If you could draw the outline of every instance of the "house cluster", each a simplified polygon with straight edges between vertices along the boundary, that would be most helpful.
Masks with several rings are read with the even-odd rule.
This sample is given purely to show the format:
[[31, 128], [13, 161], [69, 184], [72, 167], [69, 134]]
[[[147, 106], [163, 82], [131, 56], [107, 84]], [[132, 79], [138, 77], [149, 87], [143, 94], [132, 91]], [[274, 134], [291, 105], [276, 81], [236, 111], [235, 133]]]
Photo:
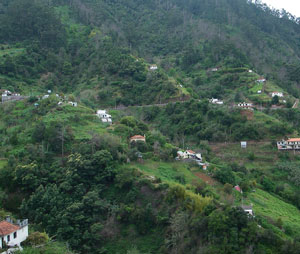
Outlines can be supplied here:
[[214, 98], [213, 98], [209, 100], [210, 102], [210, 103], [219, 105], [223, 105], [224, 103], [224, 102], [218, 99]]
[[99, 118], [100, 118], [103, 123], [112, 123], [112, 116], [107, 113], [106, 110], [97, 110], [97, 113], [96, 113]]
[[22, 221], [18, 219], [15, 223], [8, 215], [6, 218], [7, 219], [0, 222], [0, 249], [2, 249], [5, 247], [12, 247], [19, 246], [20, 248], [20, 244], [24, 241], [25, 241], [28, 236], [28, 219]]
[[1, 98], [2, 103], [9, 101], [17, 101], [22, 100], [28, 97], [22, 96], [18, 93], [12, 93], [11, 91], [7, 90], [2, 90], [1, 96], [2, 100]]
[[237, 106], [244, 109], [253, 109], [253, 104], [251, 103], [241, 102], [243, 103], [238, 103]]
[[277, 146], [278, 150], [300, 150], [300, 138], [289, 138], [291, 139], [279, 141], [277, 142]]

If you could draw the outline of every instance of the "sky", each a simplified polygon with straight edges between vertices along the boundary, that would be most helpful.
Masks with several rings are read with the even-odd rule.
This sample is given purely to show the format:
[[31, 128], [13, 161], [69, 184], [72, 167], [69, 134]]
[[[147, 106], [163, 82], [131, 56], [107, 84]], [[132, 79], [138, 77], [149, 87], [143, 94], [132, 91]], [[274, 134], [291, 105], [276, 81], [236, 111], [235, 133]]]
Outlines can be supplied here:
[[268, 5], [273, 7], [277, 9], [284, 9], [292, 14], [297, 17], [300, 17], [300, 0], [261, 0]]

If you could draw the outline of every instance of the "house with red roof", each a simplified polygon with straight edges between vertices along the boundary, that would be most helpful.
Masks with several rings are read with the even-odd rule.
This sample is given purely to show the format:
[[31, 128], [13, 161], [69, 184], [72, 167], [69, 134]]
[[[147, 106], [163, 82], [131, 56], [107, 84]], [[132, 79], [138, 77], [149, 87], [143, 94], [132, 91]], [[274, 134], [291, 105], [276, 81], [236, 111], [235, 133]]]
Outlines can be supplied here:
[[130, 139], [130, 143], [134, 141], [137, 142], [146, 142], [146, 136], [144, 135], [145, 136], [138, 135], [134, 135], [136, 136], [132, 136]]
[[289, 138], [291, 139], [279, 141], [277, 142], [277, 146], [278, 150], [300, 150], [300, 138]]
[[241, 193], [243, 193], [242, 190], [239, 185], [236, 185], [234, 188], [235, 190]]
[[28, 219], [22, 221], [18, 220], [15, 223], [8, 215], [7, 219], [0, 222], [0, 249], [1, 249], [6, 246], [11, 247], [16, 246], [20, 246], [21, 242], [25, 241], [28, 236]]

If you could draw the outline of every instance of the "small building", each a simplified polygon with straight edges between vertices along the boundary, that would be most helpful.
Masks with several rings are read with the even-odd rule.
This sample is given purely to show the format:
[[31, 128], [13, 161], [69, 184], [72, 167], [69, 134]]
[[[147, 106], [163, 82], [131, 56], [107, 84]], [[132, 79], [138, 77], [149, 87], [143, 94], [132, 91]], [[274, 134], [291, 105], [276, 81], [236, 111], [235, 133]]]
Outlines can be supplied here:
[[149, 66], [151, 67], [148, 69], [153, 70], [157, 70], [158, 68], [158, 66], [154, 64]]
[[58, 103], [59, 106], [63, 104], [62, 100], [61, 102], [60, 100]]
[[245, 141], [241, 141], [241, 148], [246, 149], [247, 147], [247, 142]]
[[242, 190], [239, 185], [235, 185], [237, 186], [234, 186], [234, 189], [237, 191], [241, 193], [243, 193]]
[[276, 96], [281, 97], [283, 97], [283, 93], [281, 92], [273, 92], [271, 93], [272, 97], [272, 98]]
[[74, 107], [77, 107], [78, 103], [77, 105], [77, 102], [75, 102], [69, 101], [71, 102], [67, 102]]
[[241, 102], [243, 103], [238, 103], [237, 106], [244, 109], [253, 109], [253, 104], [251, 103]]
[[16, 246], [20, 246], [20, 244], [24, 241], [25, 241], [28, 236], [28, 221], [27, 219], [22, 221], [18, 220], [15, 224], [9, 216], [5, 220], [0, 222], [0, 248], [2, 248], [5, 246], [9, 246], [11, 247]]
[[247, 213], [248, 216], [254, 216], [253, 207], [252, 206], [242, 205], [241, 207], [245, 213]]
[[260, 94], [262, 93], [262, 90], [258, 90], [257, 93]]
[[220, 100], [215, 98], [213, 98], [209, 100], [210, 102], [210, 103], [219, 105], [223, 105], [224, 104], [223, 101]]
[[278, 150], [300, 150], [300, 138], [289, 138], [291, 139], [279, 141], [277, 142], [277, 146]]
[[53, 92], [50, 90], [47, 91], [49, 95], [50, 94]]
[[11, 94], [13, 93], [8, 90], [4, 90], [2, 93], [2, 97], [5, 97], [13, 95]]
[[138, 135], [134, 135], [136, 136], [132, 136], [130, 139], [130, 142], [134, 142], [132, 141], [137, 142], [146, 142], [146, 136], [144, 135], [145, 136]]
[[97, 110], [97, 113], [96, 113], [99, 118], [100, 118], [103, 123], [112, 123], [112, 116], [107, 113], [106, 110]]
[[261, 77], [255, 82], [262, 83], [266, 82], [266, 79], [263, 77]]
[[178, 151], [177, 153], [178, 157], [176, 158], [181, 159], [192, 159], [200, 162], [202, 161], [202, 157], [201, 153], [197, 153], [191, 150], [185, 150], [187, 151], [182, 152], [184, 151]]
[[46, 99], [49, 98], [50, 95], [48, 93], [46, 96], [45, 94], [42, 98], [42, 99]]
[[253, 71], [251, 70], [247, 71], [250, 73], [253, 73]]

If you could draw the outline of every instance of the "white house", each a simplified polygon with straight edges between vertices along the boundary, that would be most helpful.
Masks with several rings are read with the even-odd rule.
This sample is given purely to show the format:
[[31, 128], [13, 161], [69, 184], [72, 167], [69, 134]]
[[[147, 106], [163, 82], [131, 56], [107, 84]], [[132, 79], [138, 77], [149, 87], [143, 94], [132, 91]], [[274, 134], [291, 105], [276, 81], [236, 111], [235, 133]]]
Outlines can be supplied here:
[[209, 100], [210, 102], [210, 103], [214, 104], [223, 105], [224, 104], [223, 101], [222, 101], [218, 99], [213, 98]]
[[201, 153], [197, 153], [191, 150], [185, 150], [187, 151], [182, 152], [184, 151], [178, 151], [177, 154], [179, 159], [193, 159], [197, 161], [202, 161], [202, 157]]
[[300, 138], [289, 138], [291, 139], [279, 141], [277, 142], [277, 146], [278, 150], [299, 150], [300, 148]]
[[9, 96], [13, 95], [11, 94], [13, 93], [8, 90], [4, 90], [2, 93], [3, 98], [4, 97]]
[[77, 107], [78, 103], [77, 105], [77, 102], [75, 102], [69, 101], [71, 102], [67, 102], [74, 107]]
[[247, 71], [250, 73], [253, 73], [253, 71], [251, 70]]
[[281, 92], [273, 92], [271, 93], [272, 97], [278, 96], [279, 97], [283, 97], [283, 93]]
[[253, 104], [252, 103], [248, 103], [244, 102], [242, 103], [238, 103], [238, 105], [237, 106], [241, 108], [248, 109], [252, 109], [253, 108]]
[[157, 70], [158, 68], [158, 66], [154, 64], [150, 66], [150, 70]]
[[260, 94], [263, 92], [260, 90], [258, 90], [257, 93]]
[[49, 94], [45, 95], [41, 98], [43, 99], [45, 99], [49, 98]]
[[47, 91], [49, 95], [50, 94], [53, 92], [50, 90]]
[[243, 205], [240, 207], [244, 210], [245, 214], [246, 212], [248, 216], [254, 216], [253, 210], [252, 206], [249, 206]]
[[7, 217], [6, 220], [0, 222], [0, 248], [2, 248], [6, 245], [12, 247], [17, 245], [18, 247], [28, 236], [28, 219], [22, 221], [18, 220], [17, 221], [16, 223], [13, 222], [10, 217]]
[[101, 122], [108, 123], [112, 123], [112, 116], [107, 113], [106, 110], [97, 110], [97, 116], [103, 121]]
[[259, 78], [257, 81], [258, 83], [262, 83], [266, 82], [266, 79], [263, 77]]
[[145, 136], [138, 135], [134, 135], [136, 136], [132, 136], [130, 139], [130, 143], [134, 141], [135, 142], [146, 142], [146, 136], [144, 135]]
[[241, 144], [241, 148], [247, 148], [247, 142], [246, 141], [242, 141]]

